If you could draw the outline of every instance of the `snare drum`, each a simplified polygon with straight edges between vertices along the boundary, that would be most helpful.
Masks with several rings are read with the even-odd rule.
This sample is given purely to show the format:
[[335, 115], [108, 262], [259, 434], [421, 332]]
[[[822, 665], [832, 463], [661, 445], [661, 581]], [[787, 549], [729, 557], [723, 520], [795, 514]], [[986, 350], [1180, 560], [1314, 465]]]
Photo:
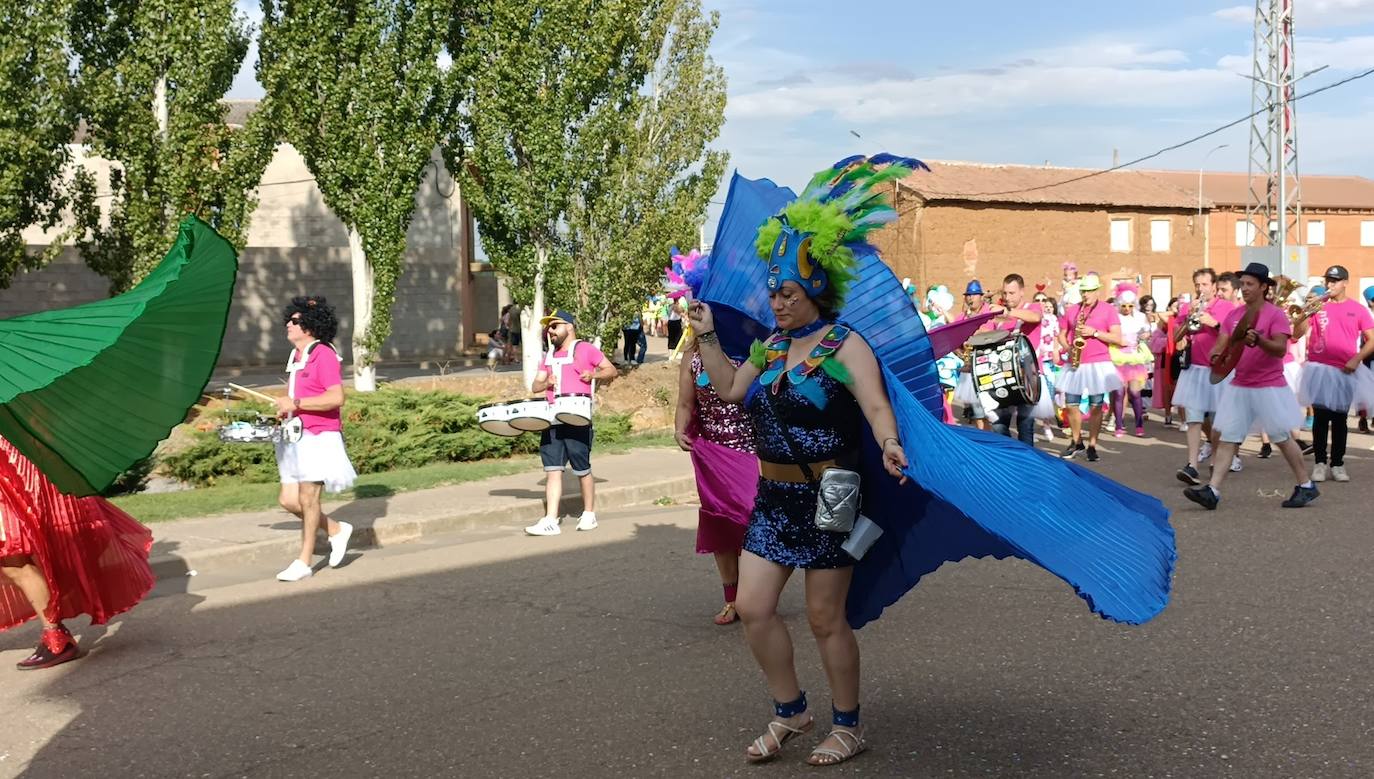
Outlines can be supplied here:
[[528, 400], [512, 402], [507, 423], [514, 429], [523, 432], [540, 432], [550, 427], [554, 423], [549, 403], [544, 398], [536, 398]]
[[511, 414], [516, 402], [502, 402], [483, 406], [478, 409], [477, 417], [479, 426], [483, 431], [500, 436], [512, 437], [520, 435], [522, 431], [513, 427], [510, 423]]
[[[221, 426], [216, 431], [221, 442], [230, 443], [273, 443], [285, 440], [285, 433], [281, 424], [275, 419], [259, 415], [255, 421], [237, 420]], [[299, 440], [299, 435], [293, 440]]]
[[579, 393], [571, 393], [557, 396], [551, 405], [551, 409], [553, 417], [557, 423], [580, 427], [591, 425], [592, 411], [592, 399], [589, 394]]
[[1037, 404], [1041, 393], [1041, 383], [1039, 373], [1039, 362], [1029, 341], [1023, 334], [1013, 331], [992, 331], [976, 334], [968, 340], [971, 353], [973, 386], [986, 408], [999, 408]]

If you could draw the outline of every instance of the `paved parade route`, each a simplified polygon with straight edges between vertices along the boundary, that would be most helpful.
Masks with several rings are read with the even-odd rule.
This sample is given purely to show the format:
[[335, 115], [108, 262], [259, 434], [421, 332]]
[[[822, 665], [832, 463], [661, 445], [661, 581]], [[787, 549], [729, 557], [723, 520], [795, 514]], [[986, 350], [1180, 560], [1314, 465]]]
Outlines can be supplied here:
[[[0, 703], [8, 714], [0, 739], [0, 776], [209, 776], [702, 777], [743, 776], [987, 776], [1366, 777], [1374, 774], [1374, 676], [1368, 668], [1374, 609], [1371, 436], [1351, 435], [1350, 484], [1326, 484], [1315, 506], [1297, 511], [1277, 508], [1291, 486], [1283, 461], [1246, 458], [1246, 470], [1227, 481], [1222, 510], [1207, 514], [1184, 500], [1172, 471], [1181, 463], [1182, 434], [1151, 428], [1162, 440], [1104, 439], [1101, 471], [1162, 497], [1174, 509], [1180, 554], [1173, 604], [1143, 628], [1114, 625], [1093, 617], [1065, 585], [1024, 562], [967, 561], [941, 570], [861, 633], [869, 752], [837, 769], [812, 769], [802, 762], [819, 735], [793, 743], [772, 766], [746, 766], [742, 751], [770, 717], [763, 683], [736, 626], [711, 625], [720, 593], [711, 562], [692, 554], [695, 514], [690, 505], [605, 511], [598, 531], [527, 539], [515, 523], [476, 528], [354, 554], [346, 566], [291, 585], [271, 581], [277, 560], [163, 581], [156, 596], [104, 629], [73, 624], [90, 656], [50, 672], [11, 671], [35, 640], [31, 626], [0, 634]], [[799, 671], [818, 714], [829, 700], [794, 581], [782, 605], [796, 642]]]

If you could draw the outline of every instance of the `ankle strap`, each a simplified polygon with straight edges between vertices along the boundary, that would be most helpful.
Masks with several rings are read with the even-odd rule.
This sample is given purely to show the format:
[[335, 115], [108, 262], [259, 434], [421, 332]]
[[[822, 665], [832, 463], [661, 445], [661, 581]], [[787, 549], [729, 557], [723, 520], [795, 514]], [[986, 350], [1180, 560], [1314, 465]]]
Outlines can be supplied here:
[[797, 699], [789, 702], [784, 702], [774, 701], [775, 715], [781, 718], [789, 718], [799, 715], [807, 710], [807, 702], [805, 692], [801, 691]]

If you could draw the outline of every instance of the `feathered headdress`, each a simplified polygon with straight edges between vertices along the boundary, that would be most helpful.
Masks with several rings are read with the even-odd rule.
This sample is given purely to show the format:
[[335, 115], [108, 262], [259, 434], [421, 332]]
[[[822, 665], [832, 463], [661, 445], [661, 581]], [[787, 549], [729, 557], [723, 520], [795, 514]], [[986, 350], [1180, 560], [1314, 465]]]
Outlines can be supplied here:
[[709, 255], [702, 255], [696, 248], [684, 255], [674, 248], [671, 263], [665, 270], [665, 289], [669, 298], [675, 300], [685, 296], [695, 297], [699, 295], [702, 286], [705, 281], [709, 265]]
[[865, 245], [869, 233], [896, 219], [897, 215], [884, 192], [874, 190], [879, 184], [903, 178], [918, 169], [930, 170], [922, 161], [883, 153], [870, 158], [859, 155], [841, 160], [830, 168], [816, 173], [800, 196], [759, 227], [755, 244], [757, 254], [769, 264], [768, 288], [776, 291], [787, 281], [794, 281], [812, 298], [833, 287], [838, 306], [842, 305], [854, 277], [854, 250]]

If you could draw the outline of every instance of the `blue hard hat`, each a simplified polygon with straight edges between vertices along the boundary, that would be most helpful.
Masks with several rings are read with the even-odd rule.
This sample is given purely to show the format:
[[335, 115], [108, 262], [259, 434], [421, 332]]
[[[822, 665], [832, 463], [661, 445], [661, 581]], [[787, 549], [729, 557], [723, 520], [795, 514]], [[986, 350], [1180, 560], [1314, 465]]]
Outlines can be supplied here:
[[1320, 296], [1326, 294], [1327, 290], [1325, 286], [1319, 285], [1315, 285], [1310, 289], [1310, 293], [1316, 296]]
[[1362, 293], [1363, 297], [1368, 301], [1374, 301], [1374, 284], [1365, 288]]
[[985, 293], [979, 281], [975, 279], [970, 281], [967, 286], [965, 292], [965, 296], [974, 295], [981, 295]]

